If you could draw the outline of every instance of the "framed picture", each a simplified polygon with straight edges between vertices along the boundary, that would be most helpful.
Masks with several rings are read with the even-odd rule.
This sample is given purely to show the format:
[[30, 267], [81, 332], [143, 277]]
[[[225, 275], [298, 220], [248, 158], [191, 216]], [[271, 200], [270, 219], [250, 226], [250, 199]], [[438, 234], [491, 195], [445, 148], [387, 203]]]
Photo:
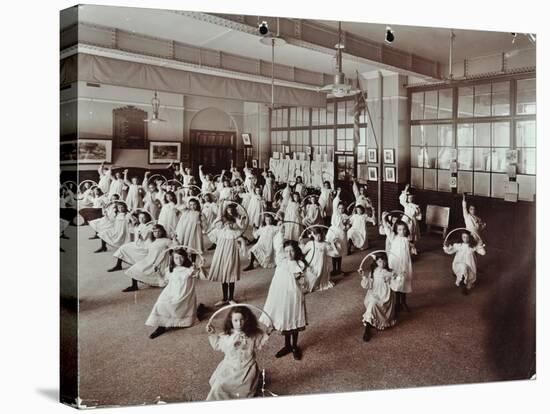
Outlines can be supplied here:
[[378, 171], [377, 167], [368, 167], [368, 180], [371, 181], [378, 181]]
[[251, 141], [251, 137], [249, 133], [244, 133], [240, 136], [242, 136], [243, 143], [245, 147], [250, 147], [252, 146]]
[[159, 141], [149, 141], [149, 164], [164, 164], [169, 163], [173, 161], [178, 162], [181, 160], [181, 142]]
[[112, 163], [112, 140], [94, 139], [77, 139], [79, 140], [65, 141], [60, 143], [60, 164], [99, 164], [103, 162]]
[[377, 163], [377, 149], [368, 149], [368, 162], [371, 163]]
[[389, 164], [393, 164], [395, 163], [394, 156], [394, 150], [392, 149], [384, 149], [383, 153], [384, 157], [384, 163]]
[[513, 150], [507, 150], [506, 153], [506, 160], [508, 165], [514, 165], [518, 164], [518, 150], [511, 149]]
[[450, 177], [450, 182], [449, 180], [450, 186], [450, 188], [457, 188], [457, 177]]
[[395, 167], [385, 167], [384, 173], [385, 175], [385, 181], [388, 182], [395, 182], [396, 180], [396, 171]]
[[254, 168], [258, 168], [258, 161], [257, 159], [253, 159], [252, 162], [252, 167]]
[[290, 146], [286, 145], [284, 147], [283, 145], [283, 150], [284, 154], [290, 154]]

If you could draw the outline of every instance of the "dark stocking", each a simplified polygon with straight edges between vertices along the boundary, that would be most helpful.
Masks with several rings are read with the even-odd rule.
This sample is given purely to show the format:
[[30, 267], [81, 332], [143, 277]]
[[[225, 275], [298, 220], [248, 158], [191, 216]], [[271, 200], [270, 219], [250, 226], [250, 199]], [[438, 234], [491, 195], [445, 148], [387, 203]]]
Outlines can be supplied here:
[[120, 270], [122, 270], [122, 259], [118, 258], [117, 261], [116, 265], [112, 268], [107, 270], [108, 272], [112, 272]]
[[234, 300], [234, 297], [235, 283], [229, 283], [229, 295], [228, 299], [231, 301]]
[[291, 335], [290, 333], [286, 333], [284, 334], [285, 340], [285, 345], [282, 349], [277, 352], [275, 356], [276, 358], [280, 358], [292, 352], [291, 341]]
[[370, 324], [368, 323], [365, 324], [365, 329], [363, 337], [363, 339], [366, 343], [367, 342], [369, 341], [371, 337], [370, 328]]
[[196, 262], [197, 254], [191, 254], [190, 256], [192, 263], [195, 263]]
[[242, 270], [244, 271], [248, 271], [254, 269], [254, 261], [257, 260], [252, 252], [251, 254], [250, 252], [250, 261], [247, 267]]
[[123, 290], [122, 292], [128, 292], [137, 291], [138, 289], [138, 284], [137, 280], [132, 278], [132, 282], [131, 286], [128, 287]]
[[228, 283], [222, 283], [222, 288], [223, 300], [225, 303], [228, 299], [228, 287], [229, 289]]
[[97, 253], [108, 251], [107, 250], [107, 246], [105, 241], [103, 240], [101, 240], [101, 247], [94, 252]]
[[295, 360], [299, 360], [302, 358], [302, 354], [301, 350], [298, 346], [298, 331], [294, 331], [291, 333], [292, 347], [292, 352]]

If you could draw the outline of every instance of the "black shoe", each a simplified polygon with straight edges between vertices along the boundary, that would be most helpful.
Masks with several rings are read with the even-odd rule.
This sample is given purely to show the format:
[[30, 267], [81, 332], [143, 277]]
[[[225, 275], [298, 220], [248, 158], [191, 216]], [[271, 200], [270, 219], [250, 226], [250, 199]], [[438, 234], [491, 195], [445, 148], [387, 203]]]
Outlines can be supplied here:
[[215, 250], [216, 246], [216, 244], [213, 244], [206, 250], [210, 251]]
[[108, 269], [107, 272], [113, 272], [123, 270], [121, 265], [120, 267], [117, 265], [112, 268]]
[[300, 348], [296, 346], [297, 347], [293, 347], [292, 350], [293, 356], [295, 360], [301, 360], [302, 356], [302, 353]]
[[197, 316], [197, 318], [200, 322], [202, 320], [207, 311], [207, 309], [205, 305], [201, 303], [200, 303], [197, 308], [196, 312]]
[[406, 303], [402, 303], [404, 304], [401, 304], [402, 309], [407, 312], [410, 312], [410, 309]]
[[136, 286], [132, 285], [122, 290], [122, 292], [131, 292], [139, 290], [140, 289]]
[[89, 240], [99, 239], [98, 235], [97, 234], [92, 237], [89, 237]]
[[99, 253], [108, 251], [107, 250], [107, 249], [103, 247], [101, 247], [95, 251], [93, 252], [95, 253]]
[[66, 234], [61, 234], [60, 238], [65, 239], [71, 239], [65, 235]]
[[248, 266], [243, 269], [243, 271], [249, 271], [254, 269], [254, 268], [253, 264], [249, 264]]
[[149, 338], [152, 339], [153, 339], [161, 335], [167, 331], [168, 330], [164, 327], [158, 327], [155, 331], [150, 334]]
[[341, 274], [342, 273], [338, 270], [332, 270], [330, 274], [332, 276], [336, 276]]
[[365, 331], [363, 336], [363, 340], [364, 342], [368, 342], [370, 339], [371, 338], [370, 331], [369, 327], [365, 327]]
[[278, 351], [275, 355], [276, 358], [280, 358], [284, 356], [289, 354], [289, 353], [293, 352], [292, 348], [289, 348], [285, 346], [285, 347]]
[[461, 287], [461, 291], [462, 295], [468, 295], [469, 292], [467, 286], [464, 284], [462, 284]]

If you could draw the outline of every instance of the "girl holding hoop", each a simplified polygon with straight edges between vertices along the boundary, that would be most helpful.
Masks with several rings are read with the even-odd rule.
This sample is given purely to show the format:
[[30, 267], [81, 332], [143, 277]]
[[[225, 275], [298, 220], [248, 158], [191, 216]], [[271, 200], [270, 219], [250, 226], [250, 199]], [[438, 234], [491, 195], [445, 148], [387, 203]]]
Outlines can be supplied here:
[[240, 247], [244, 249], [245, 243], [242, 234], [244, 230], [242, 220], [236, 208], [237, 204], [232, 202], [225, 206], [222, 201], [215, 224], [216, 246], [209, 271], [208, 278], [210, 281], [221, 282], [223, 298], [214, 305], [221, 306], [228, 303], [235, 304], [234, 295], [235, 284], [240, 278]]
[[213, 181], [212, 176], [211, 174], [204, 174], [202, 165], [199, 165], [199, 178], [201, 182], [201, 192], [204, 193], [211, 193], [215, 191], [216, 191], [216, 187]]
[[[160, 294], [145, 324], [157, 328], [148, 336], [153, 339], [163, 334], [170, 328], [184, 328], [192, 326], [197, 320], [197, 300], [195, 288], [196, 281], [200, 276], [202, 269], [196, 266], [184, 248], [180, 247], [175, 249], [170, 256], [170, 261], [165, 273], [165, 277], [167, 284]], [[200, 304], [198, 308], [203, 308]]]
[[104, 194], [108, 194], [109, 192], [112, 179], [112, 172], [111, 168], [105, 167], [105, 162], [102, 162], [98, 169], [99, 179], [98, 186]]
[[336, 253], [332, 258], [332, 267], [333, 265], [332, 275], [337, 275], [342, 273], [341, 264], [343, 255], [347, 253], [348, 249], [348, 238], [347, 233], [349, 226], [349, 217], [346, 213], [345, 206], [340, 200], [341, 189], [338, 187], [336, 196], [333, 202], [333, 214], [331, 218], [331, 225], [327, 234], [326, 240], [333, 243], [336, 248]]
[[486, 225], [481, 218], [476, 215], [476, 208], [473, 204], [468, 207], [466, 200], [466, 195], [464, 192], [463, 196], [462, 205], [463, 216], [465, 224], [466, 229], [472, 233], [474, 237], [480, 239], [481, 232], [485, 229]]
[[302, 225], [301, 212], [300, 197], [299, 193], [294, 192], [292, 195], [292, 200], [289, 201], [287, 205], [284, 213], [285, 221], [285, 236], [289, 239], [293, 240], [298, 241], [301, 233], [301, 223]]
[[113, 246], [117, 249], [130, 240], [130, 216], [126, 204], [123, 202], [116, 202], [118, 208], [111, 226], [103, 230], [98, 231], [98, 236], [101, 240], [101, 247], [94, 252], [96, 253], [107, 252], [107, 245]]
[[123, 179], [125, 184], [128, 188], [126, 199], [127, 206], [129, 211], [132, 211], [138, 208], [142, 208], [142, 198], [141, 194], [142, 186], [138, 184], [138, 177], [135, 176], [131, 178], [131, 182], [128, 178], [128, 171], [126, 168], [123, 173], [125, 174]]
[[[305, 299], [303, 291], [304, 281], [304, 274], [307, 264], [298, 243], [293, 240], [288, 240], [283, 243], [284, 231], [284, 226], [280, 224], [281, 230], [280, 237], [275, 237], [274, 244], [276, 255], [276, 269], [267, 296], [264, 309], [272, 318], [274, 329], [282, 333], [285, 338], [285, 346], [275, 354], [276, 358], [280, 358], [292, 352], [295, 360], [300, 360], [302, 356], [301, 350], [298, 346], [298, 337], [299, 331], [304, 331], [307, 324]], [[262, 315], [259, 321], [265, 324], [269, 322], [266, 316]]]
[[249, 218], [249, 222], [248, 227], [246, 233], [246, 238], [250, 240], [254, 238], [253, 231], [254, 228], [259, 228], [262, 220], [262, 215], [266, 208], [265, 200], [263, 200], [261, 188], [258, 186], [254, 187], [254, 192], [250, 196], [249, 200], [246, 207], [247, 214]]
[[352, 188], [355, 199], [355, 205], [362, 205], [365, 209], [365, 210], [374, 208], [373, 207], [372, 202], [366, 193], [366, 187], [364, 186], [360, 187], [358, 186], [356, 178], [354, 176], [353, 181], [353, 183]]
[[333, 213], [332, 208], [333, 200], [333, 196], [331, 186], [329, 181], [324, 181], [321, 189], [321, 193], [318, 201], [321, 209], [322, 216], [327, 222]]
[[405, 214], [404, 219], [409, 228], [410, 238], [412, 244], [411, 249], [412, 253], [416, 255], [417, 251], [415, 245], [420, 239], [420, 232], [419, 221], [422, 220], [422, 214], [419, 205], [414, 203], [414, 195], [409, 192], [410, 185], [408, 183], [404, 190], [399, 197], [399, 202], [404, 208], [404, 212]]
[[305, 207], [305, 211], [303, 211], [303, 222], [305, 226], [310, 226], [320, 224], [322, 223], [322, 217], [320, 205], [317, 201], [316, 196], [312, 195], [307, 197], [309, 198], [307, 205], [306, 203]]
[[161, 199], [162, 207], [159, 214], [158, 220], [158, 224], [162, 225], [165, 230], [170, 238], [174, 235], [177, 227], [179, 210], [177, 208], [177, 197], [174, 192], [168, 191]]
[[392, 280], [390, 287], [396, 294], [396, 310], [399, 311], [402, 309], [410, 311], [406, 301], [406, 294], [412, 293], [412, 271], [411, 248], [409, 240], [409, 228], [406, 223], [400, 220], [396, 221], [393, 227], [387, 222], [386, 215], [382, 215], [382, 220], [387, 237], [390, 242], [388, 265], [398, 276]]
[[257, 240], [256, 244], [249, 250], [249, 257], [250, 261], [247, 267], [242, 270], [245, 271], [253, 270], [255, 261], [263, 268], [271, 268], [275, 267], [275, 253], [273, 244], [274, 237], [279, 231], [279, 227], [275, 224], [275, 220], [272, 213], [263, 213], [263, 223], [262, 227], [255, 229], [253, 235]]
[[216, 333], [211, 323], [207, 324], [208, 339], [213, 349], [225, 353], [224, 358], [217, 367], [209, 381], [211, 388], [206, 400], [221, 400], [241, 398], [251, 398], [255, 396], [260, 382], [260, 372], [256, 360], [256, 354], [266, 343], [272, 330], [270, 328], [265, 332], [259, 327], [257, 318], [247, 306], [236, 306], [230, 308], [224, 323], [223, 333]]
[[142, 189], [144, 193], [143, 200], [143, 208], [150, 213], [153, 219], [158, 219], [160, 211], [157, 206], [156, 200], [157, 202], [158, 190], [156, 182], [150, 182], [149, 179], [150, 172], [146, 171], [144, 174], [144, 178], [142, 184]]
[[372, 338], [370, 331], [371, 327], [381, 330], [391, 327], [396, 324], [395, 311], [395, 295], [390, 286], [390, 282], [394, 279], [395, 275], [388, 267], [388, 259], [386, 253], [379, 252], [373, 255], [374, 259], [368, 277], [361, 267], [358, 271], [362, 278], [361, 285], [367, 292], [364, 301], [366, 310], [362, 317], [365, 328], [363, 339], [366, 343]]
[[461, 243], [448, 244], [448, 237], [452, 232], [446, 238], [443, 248], [444, 252], [450, 255], [455, 255], [452, 265], [452, 269], [456, 278], [455, 285], [461, 288], [462, 294], [467, 295], [470, 289], [472, 289], [477, 277], [476, 254], [482, 255], [486, 255], [485, 245], [480, 238], [476, 243], [475, 236], [467, 229], [462, 229], [461, 236]]
[[[188, 246], [202, 254], [204, 249], [202, 224], [203, 218], [199, 201], [195, 198], [190, 198], [185, 209], [181, 209], [180, 217], [175, 230], [175, 236], [179, 244], [182, 245]], [[191, 260], [194, 264], [196, 258], [196, 254], [191, 254]]]
[[367, 223], [370, 222], [374, 225], [376, 222], [374, 216], [368, 216], [363, 205], [355, 205], [354, 212], [349, 219], [350, 227], [347, 234], [348, 239], [348, 256], [352, 253], [352, 246], [359, 250], [364, 250], [368, 248], [368, 240]]
[[275, 177], [271, 171], [266, 171], [266, 167], [264, 163], [264, 169], [262, 174], [264, 178], [265, 182], [264, 187], [263, 185], [262, 195], [267, 205], [267, 209], [271, 210], [274, 197], [275, 181]]
[[338, 252], [334, 244], [324, 240], [325, 235], [323, 229], [316, 225], [312, 230], [313, 238], [301, 249], [304, 253], [306, 262], [310, 264], [305, 275], [306, 284], [309, 292], [326, 290], [331, 288], [335, 285], [330, 281], [330, 266], [328, 258], [332, 256], [336, 256]]

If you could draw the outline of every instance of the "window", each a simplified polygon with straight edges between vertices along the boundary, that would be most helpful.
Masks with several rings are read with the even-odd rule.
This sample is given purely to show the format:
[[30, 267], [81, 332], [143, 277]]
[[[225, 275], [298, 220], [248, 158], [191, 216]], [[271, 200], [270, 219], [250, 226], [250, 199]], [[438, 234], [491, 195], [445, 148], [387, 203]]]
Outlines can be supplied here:
[[[509, 150], [517, 150], [517, 181], [520, 186], [520, 200], [533, 200], [535, 191], [536, 157], [536, 100], [535, 79], [515, 79], [510, 79], [483, 83], [474, 81], [470, 84], [422, 91], [416, 90], [410, 92], [411, 112], [411, 185], [416, 188], [441, 191], [450, 191], [451, 167], [456, 156], [458, 192], [468, 192], [482, 196], [503, 198], [504, 194], [504, 184], [509, 180], [508, 175], [510, 159], [513, 155]], [[454, 112], [454, 101], [457, 106]]]

